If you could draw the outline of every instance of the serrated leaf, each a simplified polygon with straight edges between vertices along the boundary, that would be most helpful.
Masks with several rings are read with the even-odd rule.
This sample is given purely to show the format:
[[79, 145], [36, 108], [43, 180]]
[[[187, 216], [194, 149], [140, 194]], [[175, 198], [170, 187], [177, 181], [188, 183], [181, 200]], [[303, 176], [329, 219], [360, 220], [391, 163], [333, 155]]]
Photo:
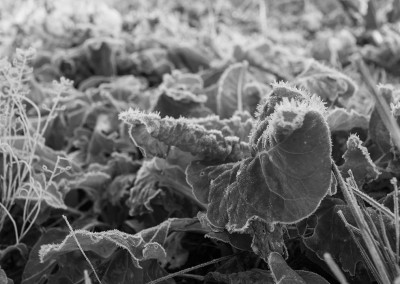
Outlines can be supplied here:
[[246, 74], [248, 66], [247, 62], [243, 63], [236, 63], [227, 68], [222, 75], [219, 81], [218, 86], [218, 91], [216, 100], [217, 106], [217, 114], [222, 118], [228, 118], [232, 116], [236, 110], [243, 111], [244, 97], [244, 87], [247, 80]]
[[334, 110], [330, 111], [327, 117], [327, 122], [331, 131], [331, 132], [340, 131], [344, 131], [348, 132], [355, 128], [368, 129], [369, 121], [368, 117], [353, 110], [348, 111], [342, 108], [335, 108]]
[[316, 253], [319, 258], [322, 259], [325, 252], [329, 252], [335, 260], [339, 262], [344, 271], [348, 271], [351, 275], [355, 275], [356, 267], [357, 263], [362, 261], [362, 257], [358, 248], [337, 212], [340, 210], [344, 213], [346, 218], [349, 223], [354, 224], [354, 220], [348, 207], [341, 199], [333, 198], [327, 198], [322, 201], [321, 205], [315, 213], [318, 220], [317, 225], [312, 236], [305, 238], [304, 242], [306, 246]]
[[340, 97], [348, 98], [352, 96], [357, 90], [357, 86], [352, 79], [336, 70], [332, 68], [323, 65], [314, 60], [311, 60], [308, 65], [305, 69], [295, 80], [296, 84], [302, 87], [308, 89], [312, 93], [317, 94], [321, 99], [325, 101], [334, 102]]
[[[66, 283], [81, 283], [84, 278], [84, 270], [86, 269], [91, 273], [93, 273], [87, 262], [80, 252], [74, 253], [67, 253], [57, 256], [57, 260], [52, 258], [49, 259], [42, 264], [39, 260], [39, 249], [41, 245], [54, 242], [61, 242], [69, 232], [52, 229], [45, 233], [35, 245], [31, 252], [29, 260], [25, 268], [23, 279], [23, 284], [38, 283]], [[121, 249], [115, 251], [107, 260], [89, 251], [86, 252], [103, 284], [121, 283], [126, 284], [134, 282], [143, 284], [163, 276], [167, 274], [158, 264], [156, 260], [152, 259], [140, 262], [141, 268], [135, 266], [132, 262], [132, 258], [129, 252]], [[172, 279], [168, 283], [175, 283]], [[185, 220], [180, 223], [184, 225]], [[190, 222], [185, 223], [190, 225]]]
[[348, 171], [351, 170], [357, 185], [361, 188], [363, 184], [371, 181], [377, 179], [380, 173], [376, 166], [371, 159], [367, 147], [362, 146], [362, 142], [356, 134], [351, 134], [347, 141], [347, 149], [343, 156], [345, 163], [339, 167], [345, 177], [349, 177]]
[[331, 184], [331, 146], [329, 130], [323, 116], [324, 106], [318, 98], [310, 96], [292, 88], [287, 88], [284, 93], [285, 86], [279, 84], [280, 91], [287, 95], [292, 92], [297, 99], [290, 100], [285, 97], [280, 101], [273, 96], [261, 107], [258, 121], [251, 137], [252, 146], [255, 150], [253, 156], [238, 162], [213, 166], [200, 161], [191, 162], [187, 170], [187, 178], [199, 200], [208, 203], [207, 217], [216, 228], [226, 229], [230, 232], [239, 232], [248, 227], [250, 220], [257, 218], [270, 224], [281, 223], [295, 223], [308, 216], [316, 210], [321, 200], [329, 191]]
[[174, 146], [185, 152], [187, 152], [202, 159], [211, 160], [240, 160], [249, 153], [249, 147], [246, 143], [242, 142], [236, 137], [225, 137], [220, 131], [214, 130], [206, 130], [203, 126], [193, 123], [191, 120], [183, 118], [178, 119], [166, 118], [162, 118], [157, 114], [154, 113], [146, 114], [136, 110], [131, 109], [120, 114], [118, 118], [131, 125], [131, 133], [135, 143], [140, 147], [146, 149], [146, 144], [150, 143], [150, 150], [158, 149], [149, 153], [155, 155], [165, 158], [168, 153], [168, 147]]
[[286, 262], [281, 255], [273, 251], [268, 258], [268, 263], [272, 274], [276, 284], [295, 284], [293, 283], [302, 284], [330, 284], [324, 278], [312, 272], [306, 271], [298, 271], [292, 270]]
[[94, 233], [84, 230], [77, 230], [70, 234], [59, 244], [54, 244], [42, 245], [39, 252], [40, 263], [42, 263], [52, 258], [56, 258], [68, 252], [79, 250], [75, 237], [84, 251], [91, 251], [103, 258], [108, 258], [119, 248], [125, 249], [129, 253], [133, 263], [136, 267], [141, 268], [139, 262], [153, 258], [162, 259], [166, 257], [166, 253], [162, 245], [165, 242], [171, 223], [174, 219], [170, 219], [153, 228], [146, 229], [134, 235], [129, 234], [115, 230]]
[[248, 138], [252, 130], [255, 121], [248, 112], [236, 112], [233, 116], [228, 119], [220, 119], [219, 116], [212, 115], [203, 118], [191, 119], [193, 123], [202, 125], [208, 130], [220, 130], [225, 137], [234, 136], [238, 137], [240, 141], [248, 141]]

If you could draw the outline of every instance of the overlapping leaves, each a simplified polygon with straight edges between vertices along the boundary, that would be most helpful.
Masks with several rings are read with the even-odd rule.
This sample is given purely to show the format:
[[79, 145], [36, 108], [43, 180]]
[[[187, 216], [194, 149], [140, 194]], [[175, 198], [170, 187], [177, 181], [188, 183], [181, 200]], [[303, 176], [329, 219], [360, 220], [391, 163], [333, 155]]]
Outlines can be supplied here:
[[71, 233], [59, 244], [53, 244], [43, 245], [39, 251], [40, 261], [43, 263], [51, 258], [55, 258], [69, 252], [79, 250], [76, 240], [76, 238], [84, 251], [91, 251], [104, 258], [109, 258], [118, 248], [122, 248], [128, 251], [135, 266], [141, 268], [139, 262], [145, 260], [155, 258], [161, 259], [166, 257], [164, 248], [162, 246], [167, 236], [171, 222], [170, 220], [154, 228], [146, 229], [135, 235], [128, 234], [115, 230], [94, 233], [84, 230], [77, 230]]
[[310, 92], [315, 93], [319, 96], [325, 101], [335, 102], [339, 97], [347, 98], [353, 95], [357, 91], [357, 86], [352, 79], [336, 70], [323, 65], [322, 64], [312, 60], [309, 63], [305, 69], [296, 79], [297, 84], [309, 90]]
[[265, 104], [261, 106], [256, 125], [251, 137], [252, 156], [239, 162], [219, 165], [208, 164], [201, 161], [193, 161], [187, 170], [187, 179], [192, 186], [196, 196], [200, 201], [208, 204], [207, 217], [212, 225], [221, 230], [226, 228], [231, 232], [244, 231], [249, 225], [249, 220], [259, 219], [271, 224], [278, 223], [294, 223], [306, 217], [316, 210], [321, 200], [327, 193], [330, 187], [331, 181], [330, 143], [329, 130], [323, 116], [324, 108], [321, 101], [302, 92], [284, 85], [276, 85]]
[[248, 144], [241, 141], [236, 136], [225, 137], [220, 130], [208, 130], [186, 118], [174, 119], [168, 117], [162, 118], [156, 113], [147, 114], [137, 110], [131, 109], [122, 113], [118, 116], [125, 122], [131, 125], [131, 131], [132, 137], [137, 145], [146, 151], [145, 152], [149, 151], [151, 155], [166, 157], [170, 146], [174, 146], [183, 151], [207, 160], [239, 160], [249, 154], [249, 148]]
[[254, 269], [242, 272], [229, 274], [224, 274], [216, 272], [209, 273], [206, 277], [206, 279], [215, 279], [218, 283], [239, 284], [243, 283], [262, 284], [290, 284], [294, 283], [303, 284], [327, 284], [329, 283], [322, 277], [310, 271], [296, 270], [291, 269], [280, 254], [274, 252], [270, 254], [268, 261], [270, 267], [270, 271], [259, 269]]

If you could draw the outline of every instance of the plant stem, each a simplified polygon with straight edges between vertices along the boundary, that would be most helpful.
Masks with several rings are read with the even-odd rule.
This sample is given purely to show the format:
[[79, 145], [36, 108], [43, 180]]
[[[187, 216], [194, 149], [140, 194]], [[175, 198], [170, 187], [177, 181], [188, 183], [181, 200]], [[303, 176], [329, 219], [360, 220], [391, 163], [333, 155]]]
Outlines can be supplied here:
[[4, 205], [0, 202], [0, 207], [3, 209], [5, 213], [9, 218], [12, 223], [14, 229], [16, 241], [16, 245], [19, 244], [19, 237], [17, 225], [14, 219], [10, 213]]
[[215, 259], [211, 261], [204, 263], [185, 269], [168, 275], [149, 282], [145, 284], [154, 284], [173, 278], [173, 277], [180, 276], [187, 273], [200, 268], [217, 263], [222, 261], [227, 260], [236, 255], [240, 253], [241, 252], [234, 254]]
[[62, 217], [63, 217], [69, 228], [73, 237], [75, 240], [78, 247], [82, 253], [84, 257], [90, 266], [97, 280], [100, 284], [102, 283], [99, 277], [96, 272], [94, 267], [87, 256], [86, 255], [83, 249], [76, 236], [74, 231], [67, 218], [64, 214]]
[[325, 262], [326, 262], [333, 273], [339, 281], [342, 284], [348, 284], [348, 283], [344, 275], [329, 253], [325, 253], [324, 256]]
[[346, 184], [336, 164], [332, 160], [332, 165], [333, 171], [341, 188], [346, 201], [357, 224], [357, 226], [360, 230], [362, 238], [367, 248], [375, 266], [379, 276], [379, 279], [375, 279], [380, 283], [389, 284], [391, 283], [388, 276], [389, 274], [379, 252], [375, 244], [372, 233], [369, 228], [368, 224], [363, 216], [363, 212], [357, 203], [356, 198], [353, 193]]
[[248, 61], [244, 61], [241, 68], [238, 80], [237, 93], [237, 100], [238, 110], [239, 112], [243, 112], [243, 89], [245, 82], [248, 65]]
[[393, 141], [396, 147], [400, 150], [400, 129], [389, 107], [384, 98], [380, 95], [376, 86], [375, 85], [371, 75], [365, 64], [362, 59], [358, 59], [356, 62], [358, 68], [367, 86], [375, 99], [376, 103], [377, 110], [385, 126], [390, 133]]
[[396, 250], [395, 248], [396, 254], [396, 263], [399, 263], [399, 250], [400, 238], [399, 234], [400, 234], [399, 215], [398, 192], [399, 193], [397, 182], [397, 179], [395, 178], [394, 177], [391, 181], [394, 187], [394, 194], [393, 198], [394, 204], [394, 220], [395, 224], [396, 240]]

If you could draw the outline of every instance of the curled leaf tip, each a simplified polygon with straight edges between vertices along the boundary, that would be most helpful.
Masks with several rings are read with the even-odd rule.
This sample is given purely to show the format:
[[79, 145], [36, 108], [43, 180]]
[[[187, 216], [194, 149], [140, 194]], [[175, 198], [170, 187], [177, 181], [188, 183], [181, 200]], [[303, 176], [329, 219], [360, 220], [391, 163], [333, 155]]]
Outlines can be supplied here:
[[144, 118], [152, 119], [152, 118], [156, 119], [160, 119], [160, 115], [157, 112], [147, 113], [138, 109], [129, 108], [128, 110], [120, 113], [118, 117], [118, 118], [126, 123], [131, 124], [136, 124]]
[[343, 157], [345, 160], [345, 162], [340, 168], [344, 175], [347, 177], [349, 169], [353, 174], [355, 180], [358, 186], [362, 187], [364, 183], [368, 183], [377, 178], [380, 174], [379, 170], [373, 162], [371, 158], [367, 148], [362, 145], [362, 141], [360, 139], [355, 133], [349, 136], [347, 143], [347, 149]]
[[315, 96], [312, 96], [300, 101], [293, 99], [283, 98], [283, 101], [275, 107], [275, 111], [269, 118], [270, 122], [267, 128], [267, 133], [271, 135], [276, 132], [277, 129], [283, 130], [289, 134], [302, 126], [305, 114], [311, 111], [314, 111], [324, 115], [325, 111], [325, 106], [319, 98]]

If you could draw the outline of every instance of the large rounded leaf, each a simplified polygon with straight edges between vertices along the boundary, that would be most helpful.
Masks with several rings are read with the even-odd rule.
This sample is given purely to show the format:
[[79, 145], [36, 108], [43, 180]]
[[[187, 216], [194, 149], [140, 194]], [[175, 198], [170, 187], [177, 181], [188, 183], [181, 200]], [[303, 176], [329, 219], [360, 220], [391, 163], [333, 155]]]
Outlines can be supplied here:
[[[324, 107], [318, 98], [309, 96], [297, 90], [298, 96], [288, 96], [296, 99], [289, 100], [287, 95], [280, 103], [265, 102], [271, 106], [259, 109], [269, 111], [269, 116], [264, 112], [260, 113], [251, 141], [254, 152], [253, 156], [236, 163], [211, 166], [200, 161], [192, 162], [187, 171], [188, 182], [192, 185], [195, 194], [199, 199], [208, 203], [207, 217], [215, 227], [228, 229], [229, 232], [247, 230], [250, 220], [259, 219], [271, 224], [278, 223], [295, 223], [308, 216], [316, 210], [323, 197], [328, 193], [331, 183], [331, 145], [329, 129], [323, 117]], [[296, 92], [291, 88], [287, 88], [287, 92]]]

